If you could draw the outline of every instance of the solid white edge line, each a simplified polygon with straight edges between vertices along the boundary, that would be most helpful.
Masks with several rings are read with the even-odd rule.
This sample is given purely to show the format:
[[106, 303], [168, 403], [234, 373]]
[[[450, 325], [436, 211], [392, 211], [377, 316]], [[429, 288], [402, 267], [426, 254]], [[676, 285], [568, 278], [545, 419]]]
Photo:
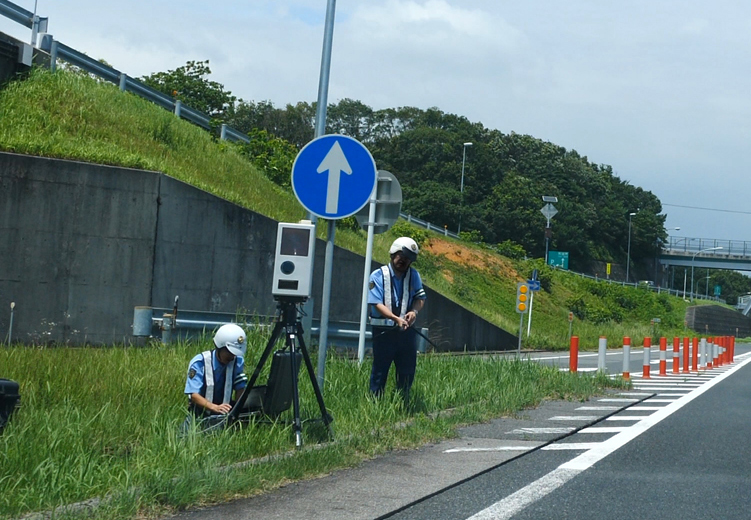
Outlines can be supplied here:
[[640, 435], [704, 393], [749, 363], [751, 357], [726, 372], [709, 381], [703, 386], [680, 398], [588, 451], [563, 464], [553, 471], [470, 517], [466, 520], [507, 520], [520, 511], [554, 491], [579, 474]]

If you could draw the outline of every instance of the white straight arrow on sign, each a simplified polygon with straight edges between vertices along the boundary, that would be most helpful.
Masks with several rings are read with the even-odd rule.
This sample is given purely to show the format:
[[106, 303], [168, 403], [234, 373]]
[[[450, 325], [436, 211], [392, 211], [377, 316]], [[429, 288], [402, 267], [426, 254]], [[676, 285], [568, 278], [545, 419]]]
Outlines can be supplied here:
[[338, 212], [339, 193], [340, 183], [340, 176], [342, 172], [351, 175], [352, 171], [351, 167], [344, 154], [338, 141], [335, 142], [316, 170], [320, 174], [328, 170], [327, 195], [325, 213], [334, 214]]

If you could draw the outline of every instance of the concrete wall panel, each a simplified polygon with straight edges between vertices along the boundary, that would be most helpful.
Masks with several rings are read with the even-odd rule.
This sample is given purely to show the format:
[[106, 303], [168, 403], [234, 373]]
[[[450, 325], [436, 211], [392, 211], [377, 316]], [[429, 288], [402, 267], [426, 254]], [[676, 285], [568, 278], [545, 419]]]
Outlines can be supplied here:
[[4, 247], [0, 250], [0, 327], [6, 332], [9, 322], [9, 303], [15, 300], [14, 337], [23, 341], [46, 342], [50, 340], [68, 343], [110, 343], [129, 339], [133, 299], [148, 299], [151, 283], [151, 270], [156, 219], [158, 176], [150, 172], [1, 153], [0, 158], [0, 240]]
[[[6, 332], [10, 300], [17, 303], [13, 337], [23, 341], [109, 344], [130, 339], [134, 306], [172, 307], [176, 294], [182, 309], [233, 313], [238, 310], [271, 316], [277, 311], [271, 288], [277, 225], [275, 221], [162, 174], [80, 163], [0, 153], [0, 331]], [[429, 327], [431, 339], [442, 350], [516, 349], [516, 338], [428, 288], [428, 303], [418, 320], [418, 326]], [[331, 321], [359, 321], [364, 269], [363, 256], [335, 247], [330, 312]], [[313, 296], [315, 317], [320, 319], [326, 242], [317, 239]]]

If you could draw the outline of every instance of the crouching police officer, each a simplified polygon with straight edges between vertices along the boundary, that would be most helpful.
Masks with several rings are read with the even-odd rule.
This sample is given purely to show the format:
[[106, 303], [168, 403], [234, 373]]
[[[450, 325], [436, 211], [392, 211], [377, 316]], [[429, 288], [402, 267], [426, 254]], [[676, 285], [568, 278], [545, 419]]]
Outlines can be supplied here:
[[413, 382], [416, 369], [417, 351], [417, 335], [412, 326], [424, 304], [426, 296], [419, 273], [411, 265], [417, 258], [419, 248], [415, 241], [408, 237], [400, 237], [394, 241], [389, 250], [391, 259], [389, 264], [378, 269], [370, 275], [368, 300], [373, 342], [373, 365], [370, 380], [370, 391], [377, 395], [381, 395], [385, 387], [390, 367], [393, 361], [396, 372], [396, 388], [402, 392], [405, 402], [409, 402], [409, 392]]
[[189, 400], [189, 414], [183, 426], [184, 431], [190, 428], [191, 422], [198, 420], [201, 429], [206, 430], [224, 423], [223, 418], [232, 408], [232, 394], [234, 390], [237, 398], [247, 384], [248, 379], [244, 371], [244, 360], [247, 338], [242, 328], [235, 324], [224, 324], [216, 331], [213, 341], [216, 348], [199, 354], [192, 358], [189, 364], [186, 383], [184, 391]]

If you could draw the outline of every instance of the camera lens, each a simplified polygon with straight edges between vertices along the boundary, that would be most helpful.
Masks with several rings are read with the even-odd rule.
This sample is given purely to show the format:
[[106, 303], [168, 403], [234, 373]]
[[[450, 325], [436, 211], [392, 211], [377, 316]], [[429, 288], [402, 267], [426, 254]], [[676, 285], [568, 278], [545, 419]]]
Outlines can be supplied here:
[[293, 273], [295, 269], [295, 264], [291, 261], [283, 261], [280, 267], [281, 272], [286, 275], [289, 275]]

